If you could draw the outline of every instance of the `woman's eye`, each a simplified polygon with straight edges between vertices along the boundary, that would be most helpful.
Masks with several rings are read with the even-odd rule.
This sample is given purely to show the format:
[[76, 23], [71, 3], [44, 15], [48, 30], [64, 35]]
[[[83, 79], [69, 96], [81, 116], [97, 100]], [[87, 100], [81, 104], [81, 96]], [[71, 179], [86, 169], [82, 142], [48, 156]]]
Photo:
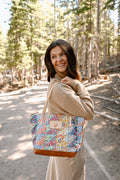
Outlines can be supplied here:
[[54, 56], [50, 57], [53, 59], [56, 57]]
[[66, 53], [62, 53], [61, 56], [64, 56], [65, 54]]

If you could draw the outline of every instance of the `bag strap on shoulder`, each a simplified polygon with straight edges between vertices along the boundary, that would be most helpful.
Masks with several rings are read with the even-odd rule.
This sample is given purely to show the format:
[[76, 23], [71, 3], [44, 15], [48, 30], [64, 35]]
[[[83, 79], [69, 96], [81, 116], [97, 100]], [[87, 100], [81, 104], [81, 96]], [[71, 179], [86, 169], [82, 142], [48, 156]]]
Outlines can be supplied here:
[[46, 112], [46, 110], [50, 96], [53, 89], [56, 84], [58, 84], [58, 82], [55, 82], [51, 87], [48, 94], [47, 99], [42, 112], [41, 119]]

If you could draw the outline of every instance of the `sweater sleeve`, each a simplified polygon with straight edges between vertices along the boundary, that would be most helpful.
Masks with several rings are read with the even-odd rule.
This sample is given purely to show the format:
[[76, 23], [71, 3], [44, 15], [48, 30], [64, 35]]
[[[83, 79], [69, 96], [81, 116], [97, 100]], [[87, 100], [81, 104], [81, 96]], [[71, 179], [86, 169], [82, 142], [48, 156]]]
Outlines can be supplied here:
[[92, 100], [91, 100], [88, 92], [84, 87], [78, 80], [74, 80], [71, 85], [72, 86], [69, 86], [60, 82], [61, 83], [56, 84], [52, 91], [51, 97], [56, 105], [57, 105], [63, 109], [67, 114], [71, 114], [72, 115], [84, 117], [87, 120], [92, 120], [93, 118], [94, 111], [93, 108], [93, 104]]

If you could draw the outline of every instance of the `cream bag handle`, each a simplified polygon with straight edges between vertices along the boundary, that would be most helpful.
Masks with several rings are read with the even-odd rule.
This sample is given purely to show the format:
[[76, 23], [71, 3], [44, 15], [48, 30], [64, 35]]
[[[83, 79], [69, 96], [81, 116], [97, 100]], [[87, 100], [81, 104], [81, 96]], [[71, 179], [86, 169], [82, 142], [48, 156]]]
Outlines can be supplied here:
[[53, 89], [56, 84], [58, 84], [58, 82], [55, 82], [52, 86], [48, 94], [46, 102], [43, 109], [41, 117], [41, 122], [42, 120], [42, 119], [44, 115], [46, 112], [46, 110], [50, 96]]

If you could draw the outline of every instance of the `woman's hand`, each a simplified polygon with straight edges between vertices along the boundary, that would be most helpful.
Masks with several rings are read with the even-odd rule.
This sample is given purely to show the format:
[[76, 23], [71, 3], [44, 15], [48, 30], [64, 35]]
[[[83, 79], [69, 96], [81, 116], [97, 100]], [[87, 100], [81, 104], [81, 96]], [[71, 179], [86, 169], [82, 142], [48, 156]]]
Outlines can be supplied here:
[[60, 81], [63, 83], [69, 85], [71, 85], [74, 80], [74, 79], [71, 78], [67, 76]]

